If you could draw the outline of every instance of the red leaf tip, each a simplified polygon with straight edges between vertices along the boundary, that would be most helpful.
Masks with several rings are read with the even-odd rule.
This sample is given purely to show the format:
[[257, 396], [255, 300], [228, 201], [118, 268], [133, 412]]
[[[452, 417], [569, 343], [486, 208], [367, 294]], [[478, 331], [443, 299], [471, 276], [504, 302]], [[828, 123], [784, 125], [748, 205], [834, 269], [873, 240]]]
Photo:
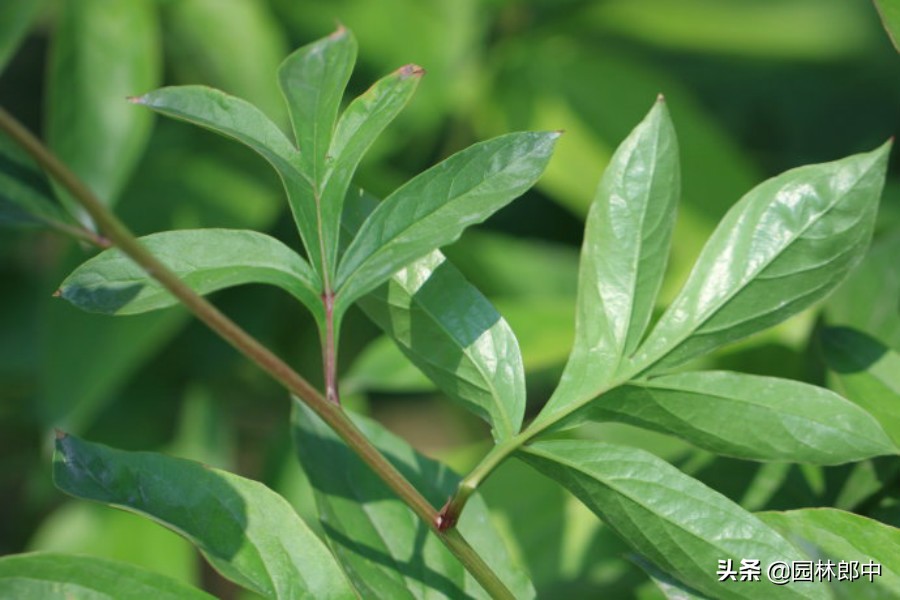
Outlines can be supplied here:
[[52, 297], [57, 298], [61, 297], [62, 295], [62, 291], [61, 289], [57, 289], [52, 293]]
[[418, 65], [412, 63], [404, 66], [397, 70], [399, 74], [402, 78], [415, 77], [421, 77], [426, 73], [425, 69]]
[[129, 102], [133, 104], [143, 104], [144, 102], [143, 96], [127, 96], [126, 99]]
[[65, 439], [68, 435], [67, 433], [60, 429], [56, 428], [54, 430], [55, 439], [57, 440], [61, 440]]

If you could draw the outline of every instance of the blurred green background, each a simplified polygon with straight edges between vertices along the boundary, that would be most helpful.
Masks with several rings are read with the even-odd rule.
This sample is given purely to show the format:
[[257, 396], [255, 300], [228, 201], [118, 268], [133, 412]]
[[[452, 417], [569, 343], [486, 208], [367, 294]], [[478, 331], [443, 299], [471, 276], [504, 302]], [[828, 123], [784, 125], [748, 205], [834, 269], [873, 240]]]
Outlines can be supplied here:
[[[678, 133], [683, 165], [683, 197], [662, 303], [671, 299], [717, 220], [754, 184], [783, 170], [875, 148], [900, 129], [900, 63], [871, 3], [865, 0], [338, 0], [320, 2], [288, 0], [11, 0], [0, 8], [0, 38], [22, 42], [0, 44], [0, 103], [49, 142], [140, 235], [172, 228], [231, 227], [263, 229], [300, 249], [277, 178], [259, 158], [237, 145], [181, 123], [156, 119], [123, 99], [164, 84], [205, 83], [245, 97], [283, 125], [287, 118], [275, 82], [275, 68], [289, 51], [330, 33], [340, 21], [357, 35], [361, 51], [349, 92], [359, 94], [377, 78], [410, 61], [428, 70], [414, 101], [371, 152], [360, 170], [358, 184], [383, 195], [416, 173], [475, 141], [517, 129], [565, 129], [556, 155], [538, 186], [446, 252], [499, 309], [518, 335], [528, 372], [529, 414], [533, 416], [552, 390], [571, 345], [578, 252], [586, 210], [608, 157], [661, 93], [665, 95]], [[130, 560], [229, 596], [232, 591], [175, 534], [125, 513], [67, 500], [50, 484], [49, 435], [55, 426], [119, 448], [157, 450], [193, 458], [261, 480], [289, 497], [300, 513], [314, 521], [311, 499], [291, 452], [286, 393], [180, 309], [136, 317], [113, 318], [84, 314], [50, 296], [65, 275], [92, 252], [67, 239], [35, 228], [0, 228], [0, 555], [32, 549], [66, 550]], [[640, 570], [625, 559], [628, 549], [567, 494], [519, 464], [508, 464], [485, 485], [485, 496], [515, 553], [529, 569], [541, 597], [655, 597]], [[900, 180], [892, 167], [872, 251], [857, 274], [823, 306], [705, 360], [710, 366], [824, 382], [815, 333], [822, 322], [854, 325], [900, 351]], [[897, 478], [897, 466], [882, 460], [826, 469], [719, 459], [664, 436], [606, 424], [575, 432], [645, 446], [752, 510], [827, 505], [857, 510], [900, 526], [900, 501], [882, 485]], [[339, 361], [346, 404], [370, 413], [422, 450], [464, 471], [489, 444], [486, 426], [447, 403], [358, 312], [346, 318]], [[214, 302], [318, 385], [321, 363], [314, 325], [300, 307], [277, 289], [251, 286], [215, 294]]]

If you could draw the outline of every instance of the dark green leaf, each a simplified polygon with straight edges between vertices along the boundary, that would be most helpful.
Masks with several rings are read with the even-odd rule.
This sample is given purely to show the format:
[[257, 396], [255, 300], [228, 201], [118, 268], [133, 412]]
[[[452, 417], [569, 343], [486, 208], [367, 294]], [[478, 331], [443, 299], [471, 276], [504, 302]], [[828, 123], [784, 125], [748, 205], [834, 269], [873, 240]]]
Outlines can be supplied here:
[[297, 147], [301, 150], [301, 162], [305, 174], [316, 184], [322, 180], [327, 168], [326, 161], [343, 95], [356, 59], [357, 45], [354, 37], [346, 28], [340, 27], [333, 34], [297, 50], [284, 60], [278, 71], [278, 79], [289, 110]]
[[[394, 274], [390, 280], [359, 300], [359, 305], [369, 317], [392, 338], [411, 361], [448, 395], [492, 424], [496, 440], [505, 439], [519, 432], [525, 408], [525, 386], [523, 365], [515, 335], [490, 302], [462, 276], [460, 272], [436, 250]], [[374, 205], [374, 198], [362, 194], [350, 196], [344, 218], [345, 227], [352, 231], [359, 227]]]
[[143, 600], [150, 598], [157, 600], [210, 600], [215, 598], [200, 590], [161, 575], [127, 563], [98, 558], [54, 553], [31, 553], [0, 557], [0, 597], [18, 600]]
[[794, 582], [789, 586], [777, 586], [766, 581], [764, 572], [758, 585], [732, 581], [718, 582], [717, 561], [731, 559], [739, 566], [741, 559], [759, 559], [763, 566], [777, 560], [803, 560], [803, 556], [795, 547], [757, 518], [731, 501], [653, 455], [641, 450], [594, 441], [539, 441], [526, 447], [520, 455], [525, 461], [572, 492], [639, 553], [664, 571], [690, 587], [716, 598], [828, 598], [827, 589], [820, 585]]
[[59, 204], [55, 201], [53, 192], [44, 174], [24, 152], [7, 136], [0, 134], [0, 225], [44, 225], [68, 223], [69, 219]]
[[602, 390], [625, 357], [632, 355], [642, 339], [652, 313], [665, 269], [680, 190], [680, 174], [675, 133], [664, 102], [660, 99], [647, 116], [618, 148], [602, 178], [588, 216], [581, 257], [576, 315], [576, 337], [574, 346], [559, 386], [546, 407], [549, 412], [593, 398]]
[[900, 52], [900, 3], [896, 0], [874, 0], [875, 5], [881, 18], [883, 24], [895, 48]]
[[841, 581], [834, 584], [833, 589], [837, 598], [855, 599], [879, 599], [900, 597], [900, 530], [861, 516], [829, 508], [760, 513], [760, 517], [768, 524], [781, 532], [785, 536], [809, 547], [818, 560], [838, 562], [858, 561], [862, 564], [875, 563], [881, 566], [880, 574], [871, 578], [862, 575], [854, 582]]
[[889, 148], [888, 144], [872, 152], [853, 156], [835, 162], [796, 168], [755, 187], [726, 215], [705, 246], [686, 284], [640, 349], [619, 372], [631, 372], [667, 368], [778, 323], [816, 302], [833, 290], [864, 255], [872, 233], [877, 206], [883, 184]]
[[11, 59], [35, 17], [44, 4], [44, 0], [5, 0], [0, 6], [0, 73], [4, 70], [7, 62]]
[[828, 380], [831, 387], [872, 414], [881, 424], [896, 444], [900, 444], [900, 355], [870, 336], [848, 328], [828, 328], [822, 332], [820, 337], [824, 359], [829, 370]]
[[897, 449], [873, 416], [829, 390], [796, 381], [721, 371], [681, 373], [632, 382], [613, 389], [588, 405], [577, 417], [600, 420], [616, 420], [673, 434], [699, 447], [718, 454], [751, 460], [787, 461], [829, 465], [855, 461], [874, 456], [897, 453]]
[[531, 187], [546, 166], [559, 133], [513, 133], [473, 145], [417, 176], [384, 199], [361, 226], [359, 232], [342, 258], [336, 281], [337, 297], [335, 310], [339, 314], [365, 293], [371, 291], [400, 269], [435, 249], [454, 241], [468, 226], [479, 223]]
[[[58, 29], [51, 50], [49, 73], [46, 133], [49, 146], [90, 188], [107, 205], [113, 205], [141, 155], [150, 133], [151, 115], [133, 109], [123, 99], [156, 86], [160, 76], [160, 52], [156, 5], [152, 0], [80, 0], [62, 3]], [[89, 217], [63, 192], [61, 197], [81, 222], [89, 222]]]
[[[294, 437], [303, 467], [316, 491], [316, 499], [322, 524], [331, 546], [353, 583], [364, 597], [393, 599], [487, 597], [478, 584], [417, 516], [311, 411], [295, 399], [293, 417]], [[457, 487], [458, 477], [445, 467], [416, 453], [411, 447], [370, 420], [355, 415], [353, 419], [367, 437], [432, 504], [441, 505]], [[459, 530], [471, 545], [495, 571], [517, 598], [532, 598], [535, 592], [524, 575], [514, 564], [492, 526], [483, 500], [476, 494], [469, 502], [458, 524]]]
[[72, 436], [62, 435], [57, 438], [54, 459], [54, 481], [60, 489], [75, 496], [109, 504], [148, 516], [181, 534], [197, 546], [210, 563], [227, 578], [269, 598], [356, 598], [329, 551], [281, 497], [260, 483], [190, 461], [144, 452], [125, 452], [86, 442]]
[[[265, 283], [281, 287], [303, 303], [313, 312], [319, 322], [323, 322], [320, 281], [305, 260], [278, 240], [267, 235], [247, 230], [202, 229], [164, 232], [140, 238], [143, 245], [194, 290], [203, 294], [245, 283]], [[61, 296], [83, 310], [108, 314], [136, 314], [177, 305], [178, 301], [158, 282], [118, 249], [113, 248], [105, 251], [84, 263], [63, 281], [59, 290]]]

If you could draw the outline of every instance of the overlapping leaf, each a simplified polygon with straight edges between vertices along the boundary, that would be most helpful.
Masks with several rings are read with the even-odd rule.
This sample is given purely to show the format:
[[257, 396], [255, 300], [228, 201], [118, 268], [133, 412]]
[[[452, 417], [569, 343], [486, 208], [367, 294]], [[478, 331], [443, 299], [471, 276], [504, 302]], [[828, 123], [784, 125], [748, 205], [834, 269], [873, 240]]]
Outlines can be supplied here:
[[52, 189], [43, 173], [25, 153], [10, 139], [5, 135], [0, 134], [0, 225], [27, 226], [41, 225], [50, 226], [61, 224], [68, 225], [70, 221], [61, 206], [55, 201]]
[[[205, 294], [221, 289], [247, 283], [265, 283], [281, 287], [307, 306], [321, 323], [323, 318], [320, 298], [321, 282], [305, 260], [275, 238], [249, 230], [204, 229], [163, 232], [140, 238], [146, 248], [198, 293]], [[141, 313], [177, 305], [178, 301], [158, 282], [118, 249], [109, 249], [84, 263], [62, 282], [58, 294], [83, 310], [119, 315]]]
[[[462, 276], [440, 251], [436, 250], [395, 273], [390, 280], [359, 300], [359, 305], [369, 317], [390, 336], [407, 357], [448, 395], [492, 424], [496, 440], [504, 439], [519, 432], [525, 408], [525, 388], [523, 364], [516, 337], [506, 322], [486, 298]], [[365, 194], [351, 194], [344, 215], [344, 227], [352, 235], [377, 204], [374, 198]]]
[[[293, 422], [295, 440], [302, 464], [315, 490], [322, 525], [332, 548], [351, 580], [363, 597], [402, 599], [475, 597], [486, 598], [484, 591], [422, 521], [309, 409], [295, 400]], [[459, 479], [447, 468], [418, 454], [404, 442], [369, 420], [354, 416], [356, 424], [418, 491], [433, 504], [439, 505], [454, 491]], [[476, 494], [469, 503], [458, 525], [459, 530], [517, 598], [533, 598], [534, 591], [523, 572], [515, 566], [490, 522], [485, 503]]]
[[576, 416], [594, 420], [615, 420], [674, 434], [700, 447], [719, 454], [752, 460], [790, 461], [817, 464], [838, 464], [899, 451], [873, 416], [829, 390], [796, 381], [721, 371], [679, 373], [630, 382], [608, 392]]
[[558, 134], [554, 132], [512, 133], [470, 146], [415, 177], [383, 200], [362, 225], [341, 260], [336, 281], [337, 296], [335, 312], [342, 312], [359, 297], [375, 288], [411, 262], [457, 239], [465, 228], [482, 221], [531, 187], [546, 166]]
[[647, 116], [618, 148], [602, 178], [589, 212], [581, 255], [576, 313], [576, 335], [575, 344], [558, 388], [545, 409], [550, 414], [564, 407], [591, 399], [607, 384], [621, 362], [635, 350], [642, 338], [650, 318], [665, 269], [680, 189], [680, 175], [676, 138], [664, 103], [661, 98]]
[[887, 32], [895, 48], [900, 52], [900, 3], [896, 0], [874, 0], [875, 5], [881, 18], [883, 25]]
[[2, 72], [27, 32], [30, 24], [44, 4], [43, 0], [7, 0], [0, 7], [0, 72]]
[[282, 498], [262, 484], [189, 461], [146, 452], [123, 452], [62, 434], [57, 440], [54, 461], [54, 481], [60, 489], [75, 496], [109, 504], [148, 516], [181, 534], [194, 543], [212, 565], [227, 578], [268, 598], [357, 598], [329, 551]]
[[889, 143], [876, 150], [829, 163], [799, 167], [769, 180], [754, 188], [726, 215], [705, 246], [686, 284], [636, 354], [620, 371], [630, 373], [668, 368], [775, 324], [811, 305], [834, 289], [863, 256], [871, 238], [878, 200], [883, 186], [889, 148]]
[[653, 455], [641, 450], [593, 441], [558, 441], [538, 442], [524, 448], [520, 455], [529, 464], [566, 487], [629, 543], [635, 550], [664, 571], [690, 587], [714, 598], [829, 598], [828, 589], [823, 585], [795, 582], [788, 586], [778, 586], [764, 581], [750, 585], [732, 581], [719, 582], [717, 574], [718, 561], [730, 559], [738, 566], [742, 559], [758, 559], [765, 566], [775, 561], [804, 560], [804, 555], [783, 537], [760, 520], [726, 498]]
[[164, 576], [130, 564], [101, 558], [54, 553], [32, 553], [0, 557], [0, 597], [21, 600], [70, 600], [74, 598], [81, 600], [144, 600], [148, 598], [163, 600], [212, 600], [214, 597], [200, 590]]

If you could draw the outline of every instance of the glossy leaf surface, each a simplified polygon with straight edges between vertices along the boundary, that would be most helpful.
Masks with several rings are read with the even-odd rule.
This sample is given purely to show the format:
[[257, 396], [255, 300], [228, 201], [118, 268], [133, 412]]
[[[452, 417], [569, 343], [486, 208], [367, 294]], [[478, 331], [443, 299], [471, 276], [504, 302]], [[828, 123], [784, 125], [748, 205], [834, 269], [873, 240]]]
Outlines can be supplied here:
[[194, 462], [146, 452], [125, 452], [65, 435], [57, 439], [54, 460], [54, 482], [60, 489], [74, 496], [108, 504], [143, 514], [178, 532], [196, 545], [207, 559], [223, 576], [268, 598], [357, 598], [331, 554], [285, 500], [262, 484]]
[[[49, 146], [63, 162], [73, 170], [103, 202], [112, 206], [140, 157], [150, 133], [151, 115], [133, 109], [123, 99], [155, 87], [160, 77], [160, 52], [156, 5], [150, 0], [82, 0], [62, 4], [57, 33], [51, 48], [48, 88], [49, 97], [46, 116], [46, 134]], [[85, 212], [64, 194], [69, 210], [83, 222], [90, 221]]]
[[546, 167], [558, 133], [529, 133], [510, 134], [471, 146], [417, 176], [384, 199], [365, 221], [344, 255], [338, 270], [336, 311], [340, 313], [362, 295], [372, 290], [409, 263], [454, 240], [469, 226], [479, 223], [531, 187]]
[[830, 328], [823, 331], [820, 337], [824, 359], [829, 370], [828, 380], [831, 387], [872, 414], [881, 424], [896, 444], [900, 444], [900, 355], [874, 338], [849, 328]]
[[[181, 230], [159, 233], [140, 238], [145, 247], [199, 294], [205, 294], [225, 288], [248, 283], [266, 283], [280, 287], [302, 302], [321, 320], [320, 282], [306, 261], [278, 240], [267, 235], [247, 230], [204, 229], [200, 230]], [[62, 282], [59, 292], [62, 297], [84, 310], [109, 314], [135, 314], [173, 306], [179, 303], [164, 287], [120, 251], [114, 248], [105, 251], [84, 263]]]
[[716, 598], [828, 598], [827, 592], [821, 585], [794, 582], [789, 586], [778, 586], [765, 582], [755, 585], [742, 585], [737, 582], [719, 582], [716, 573], [718, 561], [732, 558], [739, 565], [742, 558], [759, 558], [764, 565], [779, 560], [803, 560], [803, 556], [794, 546], [757, 518], [723, 496], [653, 455], [641, 450], [594, 441], [540, 441], [527, 447], [518, 455], [529, 464], [566, 487], [639, 553], [664, 571], [692, 588]]
[[212, 600], [212, 596], [200, 590], [148, 570], [126, 563], [99, 558], [55, 553], [30, 553], [0, 557], [0, 597], [21, 600], [142, 600], [149, 598], [164, 600]]
[[[492, 424], [495, 439], [504, 439], [519, 432], [525, 410], [525, 385], [523, 363], [515, 335], [493, 306], [439, 251], [435, 250], [394, 274], [389, 281], [360, 299], [358, 303], [368, 317], [390, 336], [407, 357], [450, 397]], [[371, 196], [353, 194], [349, 199], [343, 222], [350, 232], [357, 229], [376, 204]]]
[[667, 368], [778, 323], [827, 295], [863, 256], [871, 237], [877, 205], [883, 185], [889, 144], [874, 151], [825, 164], [806, 166], [788, 171], [757, 186], [729, 211], [708, 241], [683, 288], [624, 371], [632, 372]]
[[900, 530], [865, 517], [831, 508], [823, 508], [761, 513], [760, 518], [789, 538], [813, 548], [816, 559], [835, 563], [857, 561], [861, 564], [874, 562], [881, 566], [879, 575], [868, 577], [857, 571], [858, 580], [852, 582], [836, 581], [832, 586], [836, 597], [850, 600], [891, 598], [900, 596]]
[[796, 381], [721, 371], [679, 373], [631, 382], [611, 390], [587, 406], [580, 416], [588, 419], [620, 421], [673, 434], [699, 447], [718, 454], [751, 460], [788, 461], [827, 465], [844, 463], [880, 455], [897, 453], [897, 449], [873, 416], [831, 391]]
[[546, 408], [551, 413], [559, 406], [588, 400], [601, 391], [622, 360], [633, 353], [643, 336], [651, 315], [665, 270], [680, 189], [680, 171], [675, 133], [664, 102], [661, 98], [647, 116], [618, 148], [602, 177], [588, 215], [580, 263], [576, 316], [576, 340], [559, 387]]
[[[294, 399], [293, 429], [300, 460], [314, 488], [322, 526], [335, 554], [362, 597], [401, 599], [487, 597], [479, 585], [422, 521], [313, 413]], [[433, 505], [438, 506], [454, 491], [459, 479], [448, 468], [419, 454], [403, 441], [370, 420], [354, 415], [354, 420], [366, 436]], [[513, 564], [491, 522], [484, 501], [476, 494], [469, 502], [458, 524], [459, 530], [470, 544], [495, 571], [517, 598], [533, 598], [534, 591], [523, 572]]]

